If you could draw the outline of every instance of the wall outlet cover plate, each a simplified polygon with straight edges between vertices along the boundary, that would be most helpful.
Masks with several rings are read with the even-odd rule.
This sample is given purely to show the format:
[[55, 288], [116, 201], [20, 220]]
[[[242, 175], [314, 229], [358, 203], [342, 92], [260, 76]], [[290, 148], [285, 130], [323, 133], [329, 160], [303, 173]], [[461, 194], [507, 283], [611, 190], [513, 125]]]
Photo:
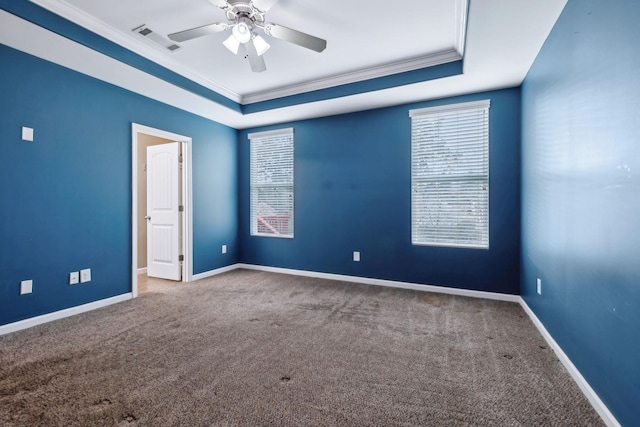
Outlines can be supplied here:
[[32, 142], [34, 139], [34, 131], [32, 128], [26, 127], [22, 127], [22, 140]]
[[34, 280], [23, 280], [25, 281], [21, 281], [20, 293], [21, 295], [28, 294], [32, 293], [33, 281]]

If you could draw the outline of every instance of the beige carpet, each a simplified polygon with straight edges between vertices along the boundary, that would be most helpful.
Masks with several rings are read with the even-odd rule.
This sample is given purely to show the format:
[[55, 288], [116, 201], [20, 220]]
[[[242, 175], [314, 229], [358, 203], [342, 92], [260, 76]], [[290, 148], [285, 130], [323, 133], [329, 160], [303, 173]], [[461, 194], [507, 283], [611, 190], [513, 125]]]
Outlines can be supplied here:
[[0, 337], [0, 425], [5, 426], [412, 426], [576, 426], [601, 425], [601, 421], [517, 303], [515, 304], [241, 270], [190, 284], [172, 283], [130, 301]]

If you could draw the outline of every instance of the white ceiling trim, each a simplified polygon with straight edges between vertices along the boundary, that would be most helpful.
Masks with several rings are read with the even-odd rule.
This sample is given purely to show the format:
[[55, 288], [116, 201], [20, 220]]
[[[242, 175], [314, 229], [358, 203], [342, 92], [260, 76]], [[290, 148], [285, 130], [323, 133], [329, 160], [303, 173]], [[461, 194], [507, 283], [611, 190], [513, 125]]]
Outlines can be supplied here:
[[299, 94], [382, 77], [434, 66], [462, 59], [465, 51], [466, 35], [469, 0], [456, 0], [456, 19], [455, 26], [456, 38], [454, 46], [450, 49], [414, 58], [359, 70], [299, 84], [286, 86], [281, 88], [248, 94], [242, 97], [241, 103], [246, 105]]
[[[244, 115], [150, 75], [4, 11], [0, 10], [0, 43], [65, 67], [236, 129], [244, 129], [349, 113], [353, 112], [413, 103], [519, 86], [568, 0], [485, 0], [471, 2], [464, 55], [464, 74], [371, 92], [253, 113]], [[535, 26], [525, 24], [530, 22], [536, 22]]]
[[299, 94], [377, 78], [438, 65], [462, 59], [465, 46], [465, 35], [467, 23], [468, 0], [456, 0], [456, 40], [452, 49], [402, 61], [390, 63], [302, 83], [245, 95], [241, 95], [215, 82], [185, 66], [180, 62], [175, 60], [143, 38], [138, 39], [125, 34], [100, 20], [75, 7], [64, 0], [28, 0], [111, 41], [136, 53], [149, 60], [154, 62], [236, 102], [245, 105]]
[[466, 41], [467, 22], [469, 7], [468, 0], [459, 0], [456, 4], [456, 15], [459, 19], [456, 23], [456, 30], [457, 36], [456, 43], [455, 47], [462, 58], [464, 56]]
[[338, 86], [363, 81], [438, 65], [462, 59], [462, 57], [457, 49], [452, 49], [445, 51], [436, 53], [417, 58], [369, 68], [356, 71], [300, 84], [287, 86], [279, 89], [255, 93], [242, 97], [242, 104], [250, 104], [269, 100]]
[[238, 103], [241, 102], [242, 97], [231, 90], [182, 65], [182, 63], [171, 58], [161, 52], [158, 47], [152, 45], [142, 37], [138, 38], [129, 37], [118, 30], [88, 14], [63, 0], [29, 0], [32, 2], [97, 34], [150, 60], [174, 72], [230, 99]]
[[463, 59], [466, 41], [467, 21], [469, 9], [469, 0], [456, 0], [456, 39], [453, 48], [406, 60], [389, 63], [374, 67], [365, 68], [347, 73], [332, 76], [312, 81], [254, 93], [242, 97], [241, 104], [247, 105], [300, 94], [363, 81], [421, 69]]

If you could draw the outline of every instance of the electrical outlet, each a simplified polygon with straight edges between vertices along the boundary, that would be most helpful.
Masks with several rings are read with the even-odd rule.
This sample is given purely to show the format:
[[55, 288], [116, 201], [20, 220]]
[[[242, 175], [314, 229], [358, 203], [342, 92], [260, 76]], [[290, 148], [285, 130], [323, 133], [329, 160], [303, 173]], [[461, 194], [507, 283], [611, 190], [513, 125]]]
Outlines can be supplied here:
[[354, 251], [353, 254], [353, 261], [358, 262], [360, 261], [360, 252], [358, 251]]
[[71, 272], [69, 276], [69, 284], [71, 285], [78, 284], [79, 282], [79, 272], [75, 271], [77, 272]]
[[537, 280], [537, 292], [540, 296], [542, 293], [542, 281], [539, 277]]
[[80, 270], [80, 281], [81, 283], [85, 283], [91, 281], [91, 269], [82, 269], [84, 270]]
[[21, 295], [28, 294], [32, 293], [33, 284], [33, 280], [23, 280], [25, 281], [21, 281], [20, 293]]
[[222, 254], [226, 254], [227, 252], [227, 245], [222, 245]]

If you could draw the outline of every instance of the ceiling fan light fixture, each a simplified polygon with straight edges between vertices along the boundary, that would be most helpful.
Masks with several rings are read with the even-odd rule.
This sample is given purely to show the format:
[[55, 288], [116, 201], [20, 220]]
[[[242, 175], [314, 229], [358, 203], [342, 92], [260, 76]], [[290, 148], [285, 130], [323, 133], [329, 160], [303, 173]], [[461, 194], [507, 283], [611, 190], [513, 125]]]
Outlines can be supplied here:
[[240, 42], [236, 39], [234, 35], [230, 35], [223, 43], [224, 46], [230, 51], [234, 54], [237, 54], [239, 50]]
[[244, 22], [240, 22], [234, 25], [232, 30], [232, 34], [239, 43], [246, 43], [251, 40], [251, 30], [248, 24]]
[[207, 0], [225, 13], [227, 22], [217, 22], [169, 34], [168, 38], [175, 42], [182, 42], [220, 32], [230, 30], [231, 34], [222, 44], [235, 55], [240, 54], [241, 46], [243, 58], [248, 59], [253, 72], [262, 72], [267, 70], [263, 56], [271, 47], [267, 41], [256, 33], [258, 28], [266, 34], [277, 39], [285, 41], [316, 52], [321, 52], [326, 49], [327, 41], [300, 31], [270, 22], [265, 21], [266, 12], [279, 0]]
[[271, 46], [270, 45], [265, 39], [258, 35], [253, 36], [253, 42], [256, 49], [258, 55], [261, 56], [268, 50], [269, 50]]

